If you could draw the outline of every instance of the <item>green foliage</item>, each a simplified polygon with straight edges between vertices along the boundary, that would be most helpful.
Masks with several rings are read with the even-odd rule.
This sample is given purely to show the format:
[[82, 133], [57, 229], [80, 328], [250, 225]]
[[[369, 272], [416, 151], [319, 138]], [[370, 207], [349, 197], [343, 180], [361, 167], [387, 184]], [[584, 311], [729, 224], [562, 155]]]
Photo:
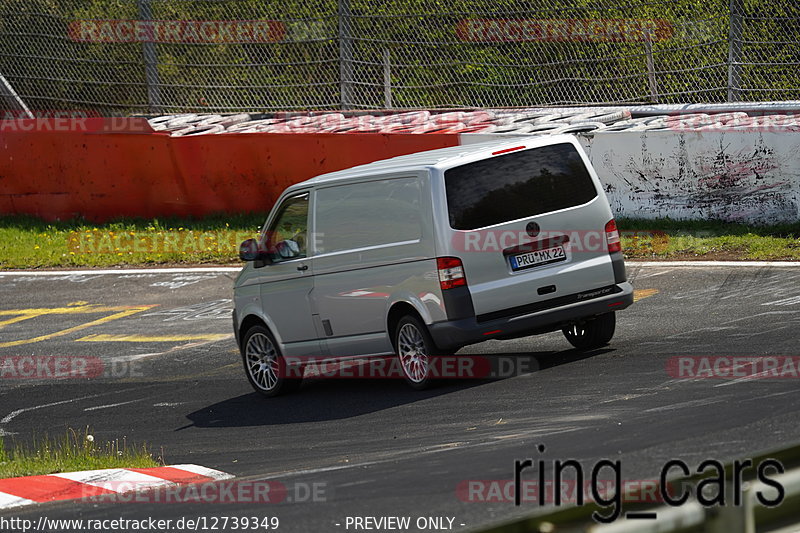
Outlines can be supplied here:
[[266, 214], [249, 214], [213, 215], [200, 220], [172, 217], [157, 219], [120, 219], [100, 224], [96, 224], [80, 219], [50, 222], [28, 216], [0, 216], [0, 268], [81, 267], [95, 267], [132, 264], [139, 265], [150, 265], [180, 263], [238, 263], [238, 246], [245, 239], [255, 237], [266, 219]]
[[[266, 218], [266, 214], [216, 215], [200, 219], [173, 218], [163, 219], [122, 219], [98, 225], [84, 220], [48, 222], [29, 216], [0, 216], [0, 269], [64, 267], [101, 267], [123, 265], [160, 265], [177, 263], [190, 264], [208, 263], [219, 264], [239, 264], [238, 244], [247, 238], [255, 237]], [[718, 221], [695, 221], [620, 219], [618, 224], [622, 234], [623, 249], [627, 258], [654, 258], [669, 259], [706, 258], [782, 260], [800, 260], [800, 223], [768, 226], [755, 226]], [[138, 239], [156, 245], [154, 251], [138, 251], [129, 237], [131, 233]], [[402, 233], [415, 231], [410, 227], [399, 229]], [[112, 249], [121, 242], [120, 250]], [[358, 227], [353, 235], [358, 236]]]
[[13, 443], [7, 451], [3, 440], [0, 436], [0, 479], [14, 477], [110, 468], [144, 468], [160, 466], [164, 464], [154, 459], [146, 445], [137, 446], [128, 443], [126, 438], [107, 442], [96, 442], [89, 428], [79, 431], [69, 429], [62, 437], [54, 438], [46, 436], [34, 439], [29, 444]]
[[[355, 107], [379, 108], [384, 106], [384, 57], [388, 52], [394, 107], [495, 107], [579, 103], [642, 102], [651, 100], [645, 43], [638, 39], [615, 42], [588, 41], [462, 42], [455, 33], [458, 23], [468, 19], [519, 20], [594, 20], [632, 19], [665, 21], [671, 29], [670, 37], [653, 41], [652, 50], [659, 102], [724, 101], [727, 97], [731, 25], [728, 0], [631, 2], [619, 0], [405, 0], [401, 1], [349, 0], [352, 56], [350, 85]], [[163, 111], [249, 111], [334, 108], [340, 106], [340, 7], [346, 0], [290, 0], [282, 3], [259, 0], [149, 0], [154, 20], [282, 20], [287, 37], [280, 43], [155, 43]], [[0, 70], [34, 109], [91, 109], [106, 113], [147, 112], [148, 95], [142, 42], [88, 43], [67, 39], [71, 21], [139, 18], [138, 0], [4, 0], [0, 9]], [[741, 79], [738, 97], [743, 100], [798, 98], [797, 49], [800, 7], [791, 0], [737, 0], [741, 5], [741, 36], [733, 50], [736, 64], [731, 72]]]
[[759, 226], [714, 220], [700, 221], [620, 219], [618, 223], [622, 236], [623, 250], [627, 258], [644, 259], [774, 260], [800, 260], [800, 223]]

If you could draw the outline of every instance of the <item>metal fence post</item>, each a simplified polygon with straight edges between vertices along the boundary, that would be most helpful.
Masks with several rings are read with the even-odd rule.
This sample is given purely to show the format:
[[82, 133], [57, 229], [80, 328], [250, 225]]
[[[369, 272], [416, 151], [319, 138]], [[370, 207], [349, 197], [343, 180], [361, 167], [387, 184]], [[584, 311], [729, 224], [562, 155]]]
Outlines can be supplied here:
[[389, 109], [393, 108], [392, 99], [391, 74], [391, 58], [390, 49], [386, 48], [384, 51], [384, 108]]
[[651, 33], [648, 31], [645, 35], [645, 41], [644, 41], [646, 56], [646, 60], [648, 75], [650, 98], [653, 103], [658, 103], [659, 98], [658, 95], [658, 89], [654, 63], [651, 37]]
[[351, 11], [350, 0], [338, 0], [338, 13], [340, 80], [340, 105], [343, 110], [349, 109], [353, 106], [352, 87], [353, 65], [353, 51]]
[[728, 65], [728, 78], [727, 101], [732, 102], [738, 101], [741, 83], [741, 67], [742, 25], [742, 13], [743, 11], [742, 0], [729, 0], [729, 32]]
[[[142, 43], [143, 45], [143, 55], [145, 67], [145, 73], [148, 97], [148, 104], [151, 113], [159, 113], [161, 107], [160, 88], [160, 84], [155, 46], [154, 41], [146, 41]], [[152, 21], [151, 0], [137, 0], [140, 21]]]

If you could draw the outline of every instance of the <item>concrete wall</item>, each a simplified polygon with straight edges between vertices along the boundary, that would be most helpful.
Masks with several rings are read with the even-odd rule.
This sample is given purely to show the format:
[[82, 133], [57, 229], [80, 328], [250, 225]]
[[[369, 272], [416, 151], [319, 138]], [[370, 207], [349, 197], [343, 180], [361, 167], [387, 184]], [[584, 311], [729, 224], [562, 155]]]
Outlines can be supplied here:
[[[666, 218], [696, 220], [714, 219], [761, 224], [800, 221], [800, 132], [784, 131], [758, 131], [753, 129], [733, 131], [675, 131], [609, 132], [578, 136], [588, 153], [606, 190], [612, 209], [617, 217], [644, 218]], [[461, 144], [472, 144], [498, 138], [525, 138], [518, 135], [466, 134], [461, 136]]]
[[721, 219], [729, 221], [761, 223], [794, 222], [800, 220], [800, 132], [719, 131], [695, 132], [652, 131], [648, 132], [610, 132], [583, 139], [593, 164], [604, 183], [613, 210], [617, 216], [644, 218], [668, 217], [676, 219]]

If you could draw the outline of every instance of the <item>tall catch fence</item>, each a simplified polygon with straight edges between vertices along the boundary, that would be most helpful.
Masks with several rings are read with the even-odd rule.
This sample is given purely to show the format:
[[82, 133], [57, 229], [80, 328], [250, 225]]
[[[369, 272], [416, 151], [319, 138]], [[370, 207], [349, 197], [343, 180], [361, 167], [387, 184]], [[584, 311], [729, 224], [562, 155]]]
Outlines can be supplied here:
[[520, 107], [581, 104], [668, 103], [719, 102], [800, 99], [800, 6], [792, 0], [651, 0], [549, 0], [527, 1], [487, 0], [0, 0], [0, 109], [82, 110], [105, 115], [199, 111], [219, 112], [333, 109]]

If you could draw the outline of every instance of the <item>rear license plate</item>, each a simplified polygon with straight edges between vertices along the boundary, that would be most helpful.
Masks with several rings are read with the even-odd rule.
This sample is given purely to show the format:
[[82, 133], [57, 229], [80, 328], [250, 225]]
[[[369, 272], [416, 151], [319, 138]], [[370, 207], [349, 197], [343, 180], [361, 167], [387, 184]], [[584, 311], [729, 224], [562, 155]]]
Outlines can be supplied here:
[[554, 247], [510, 256], [510, 260], [511, 266], [514, 271], [525, 269], [566, 260], [566, 255], [563, 246], [556, 246]]

